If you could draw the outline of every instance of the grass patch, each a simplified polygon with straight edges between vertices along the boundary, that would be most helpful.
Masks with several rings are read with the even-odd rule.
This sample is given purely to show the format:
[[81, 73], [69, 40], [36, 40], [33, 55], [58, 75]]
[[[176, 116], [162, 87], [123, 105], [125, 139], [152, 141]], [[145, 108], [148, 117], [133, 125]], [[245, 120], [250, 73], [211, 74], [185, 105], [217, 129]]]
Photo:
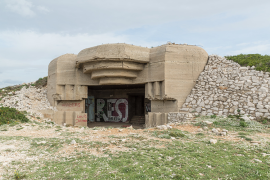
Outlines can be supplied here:
[[172, 137], [181, 138], [185, 137], [185, 135], [181, 130], [175, 129], [174, 128], [170, 130], [160, 131], [153, 131], [153, 136], [160, 138], [170, 139]]
[[252, 139], [247, 137], [243, 135], [241, 135], [237, 137], [242, 138], [246, 140], [247, 141], [252, 141]]
[[[112, 153], [108, 152], [108, 157], [99, 157], [87, 154], [85, 151], [72, 156], [48, 160], [40, 159], [39, 163], [25, 164], [21, 164], [27, 169], [33, 169], [36, 167], [35, 171], [26, 173], [28, 179], [116, 179], [238, 179], [243, 180], [247, 177], [250, 179], [269, 179], [269, 167], [260, 154], [266, 149], [252, 149], [248, 151], [243, 147], [226, 142], [213, 145], [201, 142], [197, 143], [189, 142], [174, 141], [169, 143], [163, 148], [156, 148], [147, 146], [147, 144], [135, 143], [131, 146], [137, 150], [125, 152]], [[263, 163], [252, 163], [254, 158], [262, 159]], [[160, 145], [160, 141], [156, 141], [156, 145]]]
[[204, 136], [206, 134], [200, 133], [195, 134], [198, 136]]
[[251, 135], [249, 133], [243, 132], [238, 132], [238, 135], [245, 135], [243, 136], [247, 135]]
[[15, 130], [20, 130], [24, 128], [22, 127], [20, 127]]
[[260, 132], [263, 131], [267, 131], [268, 125], [265, 125], [253, 120], [250, 120], [246, 121], [240, 117], [242, 116], [240, 115], [230, 115], [227, 117], [222, 117], [218, 116], [214, 119], [208, 116], [203, 116], [196, 118], [196, 123], [193, 124], [196, 126], [201, 126], [199, 127], [209, 126], [203, 121], [208, 121], [213, 122], [212, 127], [217, 127], [226, 129], [232, 131], [256, 131]]

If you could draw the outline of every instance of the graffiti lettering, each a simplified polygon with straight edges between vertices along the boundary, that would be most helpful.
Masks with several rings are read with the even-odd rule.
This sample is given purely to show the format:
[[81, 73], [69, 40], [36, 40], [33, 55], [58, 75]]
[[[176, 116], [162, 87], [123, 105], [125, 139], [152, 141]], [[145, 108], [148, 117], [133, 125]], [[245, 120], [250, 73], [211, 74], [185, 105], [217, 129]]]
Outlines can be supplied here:
[[63, 103], [62, 106], [67, 107], [80, 107], [80, 103]]
[[97, 99], [97, 121], [99, 121], [104, 120], [106, 123], [107, 121], [114, 122], [121, 122], [119, 121], [126, 122], [128, 119], [128, 101], [125, 99]]
[[83, 114], [85, 115], [77, 115], [75, 119], [75, 123], [86, 122], [87, 122], [87, 114]]

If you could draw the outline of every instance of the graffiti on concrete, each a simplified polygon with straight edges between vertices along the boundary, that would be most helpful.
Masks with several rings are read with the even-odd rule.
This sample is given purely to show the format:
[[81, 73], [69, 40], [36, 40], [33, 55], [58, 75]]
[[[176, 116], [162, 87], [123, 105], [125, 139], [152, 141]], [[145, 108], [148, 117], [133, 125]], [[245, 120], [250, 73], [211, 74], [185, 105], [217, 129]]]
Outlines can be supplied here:
[[62, 103], [62, 106], [67, 107], [80, 107], [80, 103]]
[[82, 114], [77, 114], [75, 117], [75, 125], [87, 126], [87, 114], [85, 113], [80, 113]]
[[97, 121], [114, 122], [126, 122], [128, 119], [128, 103], [127, 99], [97, 99]]
[[151, 112], [151, 103], [149, 102], [150, 103], [145, 103], [145, 108], [146, 112]]

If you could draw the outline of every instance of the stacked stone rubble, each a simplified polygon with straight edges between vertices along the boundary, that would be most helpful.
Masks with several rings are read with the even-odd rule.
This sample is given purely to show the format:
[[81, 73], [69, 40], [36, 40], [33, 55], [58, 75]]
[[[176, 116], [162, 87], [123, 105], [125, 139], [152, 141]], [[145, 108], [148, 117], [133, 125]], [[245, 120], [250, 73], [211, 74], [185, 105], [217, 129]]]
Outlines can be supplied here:
[[195, 86], [188, 97], [180, 110], [192, 113], [194, 115], [223, 115], [236, 114], [240, 111], [241, 114], [247, 114], [253, 117], [259, 118], [264, 117], [270, 118], [270, 100], [269, 87], [270, 81], [269, 72], [256, 71], [254, 67], [241, 67], [239, 64], [220, 56], [215, 55], [211, 55], [204, 70], [200, 75]]
[[40, 117], [44, 116], [39, 112], [42, 110], [55, 110], [55, 108], [51, 106], [47, 98], [47, 91], [46, 87], [41, 89], [39, 89], [30, 86], [29, 88], [23, 87], [20, 91], [16, 91], [14, 95], [11, 91], [9, 96], [4, 97], [1, 101], [0, 106], [14, 108], [20, 111], [25, 111], [33, 115], [35, 115]]

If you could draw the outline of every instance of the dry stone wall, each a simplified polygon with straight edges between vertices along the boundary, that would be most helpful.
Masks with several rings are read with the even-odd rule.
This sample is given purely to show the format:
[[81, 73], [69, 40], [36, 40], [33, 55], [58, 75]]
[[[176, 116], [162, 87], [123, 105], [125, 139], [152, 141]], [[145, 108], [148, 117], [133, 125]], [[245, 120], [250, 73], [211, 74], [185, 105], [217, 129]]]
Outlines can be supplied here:
[[[237, 114], [240, 109], [240, 114], [250, 115], [251, 118], [258, 118], [265, 117], [270, 118], [270, 100], [269, 87], [270, 81], [269, 72], [256, 71], [254, 67], [241, 67], [239, 64], [220, 56], [210, 54], [208, 62], [204, 70], [200, 75], [195, 86], [188, 97], [179, 112], [190, 112], [193, 116], [198, 115], [205, 115], [209, 116], [214, 114], [222, 116], [222, 115]], [[171, 116], [172, 122], [176, 119]]]

